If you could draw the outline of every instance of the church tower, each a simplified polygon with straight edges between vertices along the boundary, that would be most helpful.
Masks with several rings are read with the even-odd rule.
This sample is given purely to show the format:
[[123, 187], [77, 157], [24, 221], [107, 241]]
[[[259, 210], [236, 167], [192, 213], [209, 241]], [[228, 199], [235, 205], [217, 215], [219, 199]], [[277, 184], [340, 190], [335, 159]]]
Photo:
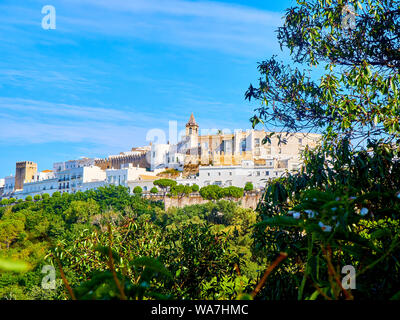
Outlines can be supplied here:
[[186, 136], [189, 136], [194, 135], [198, 136], [198, 131], [199, 127], [196, 122], [194, 117], [193, 113], [192, 113], [188, 122], [186, 125]]
[[188, 140], [189, 144], [188, 147], [190, 148], [194, 148], [198, 146], [198, 141], [199, 127], [195, 120], [193, 113], [192, 113], [188, 122], [186, 125], [186, 136]]

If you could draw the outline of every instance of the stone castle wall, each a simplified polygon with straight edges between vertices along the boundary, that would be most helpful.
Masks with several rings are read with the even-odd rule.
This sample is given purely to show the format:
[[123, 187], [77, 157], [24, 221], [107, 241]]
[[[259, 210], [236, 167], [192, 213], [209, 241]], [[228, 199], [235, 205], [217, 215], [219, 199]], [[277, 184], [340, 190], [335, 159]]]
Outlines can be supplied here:
[[[182, 208], [186, 206], [204, 204], [209, 202], [209, 200], [205, 200], [199, 195], [192, 195], [185, 197], [166, 197], [159, 195], [153, 196], [145, 196], [149, 199], [157, 201], [163, 201], [165, 206], [165, 211], [172, 207]], [[259, 193], [248, 193], [244, 195], [244, 197], [238, 200], [233, 200], [238, 203], [239, 203], [241, 207], [248, 209], [256, 209], [258, 204], [262, 197], [262, 193], [258, 192]]]
[[131, 164], [134, 166], [138, 166], [142, 168], [149, 168], [150, 166], [146, 152], [141, 155], [123, 155], [116, 157], [109, 158], [103, 159], [99, 159], [95, 160], [95, 165], [99, 167], [103, 170], [110, 169], [121, 169], [122, 165], [127, 164]]

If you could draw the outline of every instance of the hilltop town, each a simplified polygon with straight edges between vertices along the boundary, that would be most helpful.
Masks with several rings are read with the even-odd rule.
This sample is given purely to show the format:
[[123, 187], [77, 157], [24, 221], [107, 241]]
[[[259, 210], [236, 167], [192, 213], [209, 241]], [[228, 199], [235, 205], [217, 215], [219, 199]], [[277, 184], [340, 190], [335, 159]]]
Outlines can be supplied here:
[[185, 134], [177, 144], [164, 143], [157, 143], [135, 148], [128, 152], [122, 152], [118, 155], [111, 155], [104, 159], [90, 158], [84, 158], [55, 163], [52, 169], [39, 172], [37, 163], [30, 161], [17, 162], [15, 175], [8, 176], [0, 180], [0, 198], [7, 198], [24, 199], [29, 196], [47, 194], [51, 195], [55, 192], [66, 193], [75, 193], [79, 191], [85, 191], [109, 185], [121, 185], [129, 188], [132, 193], [135, 187], [141, 187], [144, 193], [148, 192], [154, 187], [153, 182], [163, 177], [167, 177], [174, 180], [179, 184], [191, 186], [195, 184], [201, 187], [209, 185], [244, 187], [246, 183], [251, 183], [257, 189], [263, 189], [268, 180], [282, 176], [286, 171], [298, 171], [302, 165], [300, 155], [306, 146], [316, 147], [321, 135], [308, 133], [299, 133], [288, 135], [284, 143], [279, 143], [279, 139], [276, 135], [271, 137], [267, 143], [263, 143], [264, 138], [270, 133], [263, 130], [254, 130], [238, 131], [229, 134], [221, 132], [207, 135], [199, 135], [199, 127], [192, 113], [186, 125]]

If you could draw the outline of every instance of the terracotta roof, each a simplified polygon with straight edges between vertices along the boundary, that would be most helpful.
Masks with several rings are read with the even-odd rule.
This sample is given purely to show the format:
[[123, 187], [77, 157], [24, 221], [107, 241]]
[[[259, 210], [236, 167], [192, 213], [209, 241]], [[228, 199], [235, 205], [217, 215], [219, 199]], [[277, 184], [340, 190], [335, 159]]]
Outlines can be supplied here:
[[160, 178], [156, 176], [144, 175], [139, 175], [140, 180], [156, 180]]

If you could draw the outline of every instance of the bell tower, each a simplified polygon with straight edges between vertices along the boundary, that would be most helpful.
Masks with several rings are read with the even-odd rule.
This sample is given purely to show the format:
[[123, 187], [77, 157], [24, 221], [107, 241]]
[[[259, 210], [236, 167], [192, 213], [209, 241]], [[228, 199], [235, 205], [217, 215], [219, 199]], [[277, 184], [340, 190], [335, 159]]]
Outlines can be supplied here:
[[188, 122], [186, 125], [186, 136], [190, 136], [193, 135], [198, 136], [198, 131], [199, 127], [196, 122], [194, 117], [193, 113], [192, 113]]
[[199, 127], [195, 120], [193, 113], [192, 113], [188, 122], [186, 125], [186, 136], [188, 140], [189, 144], [188, 148], [194, 148], [198, 146], [198, 141]]

